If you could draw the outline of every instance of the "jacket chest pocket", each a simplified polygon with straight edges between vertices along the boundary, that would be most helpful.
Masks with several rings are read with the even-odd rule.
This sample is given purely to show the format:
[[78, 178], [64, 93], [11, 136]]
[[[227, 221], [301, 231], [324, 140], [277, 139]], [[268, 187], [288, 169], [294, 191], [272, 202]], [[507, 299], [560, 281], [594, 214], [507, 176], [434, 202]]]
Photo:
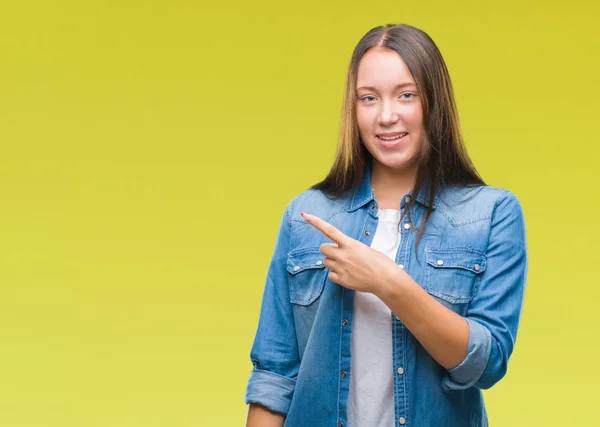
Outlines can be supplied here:
[[427, 270], [426, 281], [426, 290], [431, 294], [451, 304], [469, 303], [474, 298], [478, 279], [485, 270], [486, 266], [486, 255], [478, 251], [467, 249], [426, 249]]
[[320, 253], [319, 247], [296, 250], [289, 253], [287, 261], [287, 270], [289, 274], [290, 299], [291, 303], [302, 305], [309, 305], [314, 301], [322, 294], [328, 271], [323, 263], [325, 256]]

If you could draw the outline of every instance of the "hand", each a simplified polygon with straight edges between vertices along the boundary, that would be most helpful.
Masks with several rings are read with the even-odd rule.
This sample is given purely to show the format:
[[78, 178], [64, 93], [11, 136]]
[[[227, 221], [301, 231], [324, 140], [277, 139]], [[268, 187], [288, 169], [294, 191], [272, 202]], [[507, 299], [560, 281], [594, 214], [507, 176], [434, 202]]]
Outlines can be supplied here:
[[398, 274], [404, 273], [393, 260], [382, 253], [346, 235], [335, 227], [320, 218], [302, 212], [301, 214], [308, 223], [320, 231], [336, 243], [325, 243], [320, 246], [320, 252], [325, 256], [324, 265], [330, 269], [329, 279], [347, 288], [364, 292], [369, 292], [377, 295], [396, 278]]

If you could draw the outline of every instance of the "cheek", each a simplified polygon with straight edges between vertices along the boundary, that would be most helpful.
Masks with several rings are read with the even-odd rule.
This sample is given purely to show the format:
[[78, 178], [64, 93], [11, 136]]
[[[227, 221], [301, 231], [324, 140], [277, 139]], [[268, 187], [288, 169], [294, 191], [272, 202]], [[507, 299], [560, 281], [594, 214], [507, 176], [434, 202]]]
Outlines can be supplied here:
[[407, 118], [407, 119], [410, 123], [412, 128], [421, 129], [423, 126], [423, 118], [422, 111], [420, 106], [416, 107], [413, 110], [408, 113]]
[[366, 133], [370, 132], [373, 126], [372, 119], [369, 114], [363, 111], [358, 110], [357, 113], [357, 124], [359, 128], [360, 131]]

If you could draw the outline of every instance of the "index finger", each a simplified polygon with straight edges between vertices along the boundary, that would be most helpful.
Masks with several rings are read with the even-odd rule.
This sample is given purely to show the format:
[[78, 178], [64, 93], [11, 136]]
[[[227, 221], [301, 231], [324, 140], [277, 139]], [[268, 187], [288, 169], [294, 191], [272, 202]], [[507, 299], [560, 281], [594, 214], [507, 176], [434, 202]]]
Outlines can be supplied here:
[[301, 212], [302, 217], [311, 225], [313, 226], [339, 245], [341, 245], [348, 242], [349, 237], [342, 232], [334, 226], [316, 216]]

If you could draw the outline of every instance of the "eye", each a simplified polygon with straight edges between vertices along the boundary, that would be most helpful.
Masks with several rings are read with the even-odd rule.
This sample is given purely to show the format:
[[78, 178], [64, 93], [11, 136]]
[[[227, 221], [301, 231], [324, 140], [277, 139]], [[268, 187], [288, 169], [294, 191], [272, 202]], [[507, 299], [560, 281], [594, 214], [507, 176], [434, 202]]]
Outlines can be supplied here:
[[362, 97], [361, 100], [362, 101], [366, 101], [367, 98], [373, 98], [373, 99], [376, 97], [372, 96], [364, 96], [366, 97]]
[[402, 98], [405, 99], [411, 99], [415, 97], [417, 95], [413, 93], [404, 93], [400, 96], [403, 97], [405, 95], [409, 95], [412, 97], [410, 98]]

